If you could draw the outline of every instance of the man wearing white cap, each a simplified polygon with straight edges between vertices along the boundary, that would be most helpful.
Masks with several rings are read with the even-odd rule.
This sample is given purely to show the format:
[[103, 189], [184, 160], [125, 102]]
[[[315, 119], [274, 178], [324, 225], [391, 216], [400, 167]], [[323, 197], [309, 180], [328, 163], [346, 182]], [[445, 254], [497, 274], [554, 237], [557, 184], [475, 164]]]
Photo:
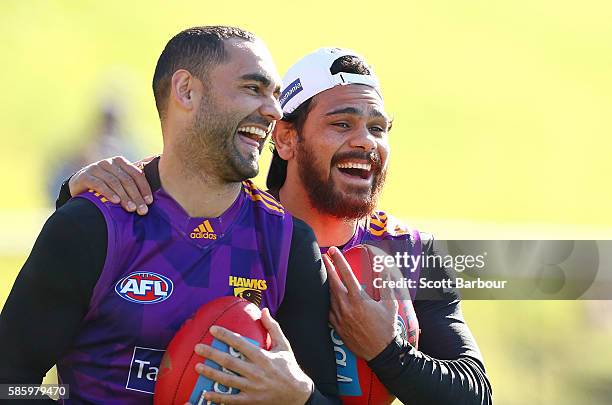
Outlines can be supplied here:
[[[322, 249], [331, 260], [324, 256], [328, 270], [332, 295], [331, 322], [345, 344], [358, 356], [364, 359], [389, 390], [405, 403], [491, 403], [491, 390], [484, 368], [481, 354], [462, 316], [458, 297], [454, 291], [419, 291], [413, 304], [421, 331], [418, 351], [414, 346], [409, 325], [408, 336], [402, 337], [393, 327], [397, 311], [384, 302], [376, 302], [363, 294], [338, 250], [344, 250], [361, 243], [375, 243], [382, 240], [406, 240], [409, 246], [421, 245], [424, 253], [432, 253], [434, 249], [433, 239], [409, 229], [384, 212], [374, 210], [384, 183], [390, 149], [387, 135], [392, 124], [385, 111], [379, 83], [371, 67], [366, 64], [365, 59], [353, 51], [335, 48], [324, 48], [308, 55], [291, 67], [283, 79], [284, 87], [280, 100], [284, 116], [278, 123], [273, 135], [275, 150], [267, 181], [268, 187], [288, 210], [311, 226]], [[452, 276], [452, 269], [422, 268], [421, 276], [442, 278]], [[344, 385], [339, 383], [340, 395]]]
[[[383, 301], [377, 302], [363, 295], [340, 251], [362, 243], [393, 240], [405, 242], [426, 254], [434, 253], [433, 238], [409, 229], [384, 212], [375, 210], [379, 194], [383, 186], [389, 157], [388, 133], [392, 123], [386, 113], [378, 80], [364, 58], [350, 50], [335, 48], [322, 48], [306, 56], [289, 69], [283, 80], [284, 88], [279, 99], [284, 114], [274, 130], [274, 156], [267, 180], [268, 188], [292, 214], [311, 226], [325, 255], [332, 293], [332, 309], [330, 320], [346, 346], [359, 357], [365, 359], [384, 385], [403, 402], [413, 404], [449, 403], [491, 404], [491, 388], [485, 372], [481, 354], [462, 316], [459, 299], [455, 291], [418, 291], [413, 304], [419, 326], [408, 330], [407, 334], [398, 334], [394, 326], [398, 308]], [[71, 181], [70, 187], [73, 194], [88, 186], [92, 174], [91, 170], [78, 173]], [[420, 274], [432, 277], [449, 277], [453, 269], [423, 268]], [[143, 189], [142, 178], [134, 174], [134, 182], [125, 182], [131, 194], [138, 194], [135, 182]], [[97, 171], [97, 177], [103, 181], [110, 175]], [[418, 351], [414, 342], [421, 330]], [[339, 388], [341, 395], [344, 388], [340, 381]]]

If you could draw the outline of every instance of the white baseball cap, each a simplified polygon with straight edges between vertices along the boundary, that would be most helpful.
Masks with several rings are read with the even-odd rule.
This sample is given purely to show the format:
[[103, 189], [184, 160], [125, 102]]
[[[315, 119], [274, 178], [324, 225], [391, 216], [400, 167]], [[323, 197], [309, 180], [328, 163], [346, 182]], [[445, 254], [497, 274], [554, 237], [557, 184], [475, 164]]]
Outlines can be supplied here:
[[[339, 85], [360, 84], [367, 85], [375, 89], [382, 100], [382, 94], [378, 80], [372, 69], [361, 55], [349, 49], [335, 48], [321, 48], [307, 55], [292, 66], [283, 78], [284, 87], [279, 100], [284, 114], [289, 114], [296, 110], [301, 104], [315, 95]], [[281, 158], [276, 149], [273, 149], [273, 155], [266, 182], [269, 190], [279, 190], [285, 182], [287, 171], [287, 162]], [[345, 56], [352, 56], [357, 58], [367, 66], [369, 74], [360, 74], [341, 72], [331, 74], [331, 68], [335, 61]]]
[[367, 66], [371, 74], [360, 74], [341, 72], [332, 75], [330, 69], [333, 63], [338, 59], [345, 56], [355, 56], [365, 63], [365, 59], [360, 54], [348, 49], [327, 47], [319, 49], [307, 55], [292, 66], [283, 78], [284, 87], [279, 100], [284, 114], [289, 114], [299, 107], [303, 102], [324, 91], [339, 85], [361, 84], [373, 87], [382, 98], [382, 94], [378, 80], [371, 67]]

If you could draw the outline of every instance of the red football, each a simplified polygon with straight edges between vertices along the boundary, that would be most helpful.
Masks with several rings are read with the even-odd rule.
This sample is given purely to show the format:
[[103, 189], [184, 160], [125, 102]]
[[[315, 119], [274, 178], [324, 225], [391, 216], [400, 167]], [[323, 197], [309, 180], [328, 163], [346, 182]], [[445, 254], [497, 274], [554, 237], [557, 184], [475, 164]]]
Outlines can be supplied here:
[[203, 343], [237, 357], [241, 354], [217, 340], [210, 334], [209, 329], [212, 325], [218, 325], [237, 333], [258, 346], [269, 350], [271, 342], [268, 334], [261, 321], [261, 312], [257, 306], [244, 299], [232, 296], [218, 298], [209, 302], [200, 307], [193, 317], [187, 320], [181, 327], [169, 344], [162, 360], [155, 388], [154, 405], [160, 405], [183, 404], [188, 401], [194, 404], [198, 404], [204, 392], [211, 390], [224, 393], [239, 393], [237, 389], [224, 386], [197, 373], [194, 368], [197, 363], [202, 362], [215, 368], [222, 369], [217, 363], [197, 355], [194, 351], [194, 346], [199, 343]]
[[[355, 356], [345, 345], [338, 334], [332, 331], [332, 338], [336, 355], [338, 387], [344, 405], [387, 405], [392, 403], [395, 398], [380, 381], [364, 360]], [[373, 271], [373, 260], [374, 253], [371, 247], [357, 245], [343, 253], [357, 279], [371, 297], [376, 300], [380, 300], [380, 291], [374, 287], [374, 279], [380, 275]], [[418, 322], [409, 294], [406, 299], [399, 300], [399, 308], [396, 323], [396, 328], [414, 347], [418, 347]]]

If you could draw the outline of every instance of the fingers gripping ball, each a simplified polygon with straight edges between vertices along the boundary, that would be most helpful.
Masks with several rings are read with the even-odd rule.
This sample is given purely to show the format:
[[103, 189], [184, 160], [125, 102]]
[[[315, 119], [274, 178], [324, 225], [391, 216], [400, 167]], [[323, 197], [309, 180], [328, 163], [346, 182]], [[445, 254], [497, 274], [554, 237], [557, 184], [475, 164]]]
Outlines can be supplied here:
[[197, 405], [203, 397], [204, 392], [211, 391], [234, 394], [240, 392], [236, 388], [226, 387], [199, 374], [195, 370], [195, 365], [201, 362], [218, 369], [223, 368], [211, 360], [205, 359], [195, 353], [194, 348], [196, 344], [203, 343], [236, 357], [241, 356], [239, 352], [214, 338], [209, 331], [210, 327], [214, 325], [221, 326], [237, 333], [252, 343], [269, 350], [271, 343], [270, 338], [260, 319], [261, 313], [258, 307], [246, 300], [234, 296], [219, 298], [203, 305], [194, 315], [183, 324], [171, 341], [162, 360], [158, 378], [155, 386], [154, 405], [183, 404], [188, 401]]
[[[343, 404], [348, 405], [387, 405], [392, 403], [395, 398], [380, 381], [364, 360], [355, 356], [344, 344], [339, 335], [332, 330], [332, 339], [336, 356], [338, 385]], [[372, 247], [358, 245], [343, 253], [357, 279], [369, 296], [378, 301], [381, 299], [381, 292], [374, 287], [373, 279], [381, 275], [373, 271], [373, 258], [375, 253]], [[404, 294], [404, 299], [398, 299], [398, 311], [396, 322], [397, 333], [403, 336], [413, 347], [418, 348], [418, 334], [419, 330], [418, 321], [409, 294]]]

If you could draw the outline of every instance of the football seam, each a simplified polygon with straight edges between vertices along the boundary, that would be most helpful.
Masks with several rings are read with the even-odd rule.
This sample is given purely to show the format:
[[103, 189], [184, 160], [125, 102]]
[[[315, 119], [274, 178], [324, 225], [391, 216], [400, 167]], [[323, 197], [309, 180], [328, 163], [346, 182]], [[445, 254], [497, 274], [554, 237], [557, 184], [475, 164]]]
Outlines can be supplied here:
[[[372, 293], [373, 297], [370, 297], [373, 299], [378, 302], [379, 302], [383, 299], [380, 295], [380, 291], [373, 287]], [[362, 247], [365, 251], [368, 258], [369, 264], [371, 265], [373, 261], [373, 257], [372, 253], [370, 249], [368, 249], [367, 245], [362, 245]]]
[[[179, 383], [176, 386], [175, 391], [172, 402], [175, 403], [178, 393], [180, 384], [188, 367], [192, 360], [195, 355], [195, 353], [192, 349], [192, 353], [188, 360], [184, 366], [181, 372], [180, 378], [178, 379]], [[238, 299], [240, 300], [231, 304], [218, 315], [212, 322], [211, 326], [228, 311], [236, 305], [246, 301], [250, 303], [249, 301], [242, 298]], [[204, 336], [209, 333], [209, 330], [205, 330], [207, 331], [200, 336], [199, 341], [201, 341]], [[195, 312], [193, 316], [191, 319], [195, 316]]]
[[368, 395], [368, 402], [366, 403], [371, 404], [372, 402], [372, 396], [374, 381], [375, 376], [374, 372], [370, 369], [370, 377], [369, 386], [370, 384]]
[[[370, 373], [368, 395], [368, 404], [372, 404], [373, 389], [375, 377], [375, 374], [372, 369], [368, 367]], [[373, 260], [372, 254], [370, 250], [364, 245], [363, 247], [366, 252], [367, 257], [368, 255], [368, 260], [371, 264]], [[377, 290], [373, 290], [373, 295], [376, 295], [375, 292]], [[379, 301], [381, 300], [380, 293], [379, 294]]]

